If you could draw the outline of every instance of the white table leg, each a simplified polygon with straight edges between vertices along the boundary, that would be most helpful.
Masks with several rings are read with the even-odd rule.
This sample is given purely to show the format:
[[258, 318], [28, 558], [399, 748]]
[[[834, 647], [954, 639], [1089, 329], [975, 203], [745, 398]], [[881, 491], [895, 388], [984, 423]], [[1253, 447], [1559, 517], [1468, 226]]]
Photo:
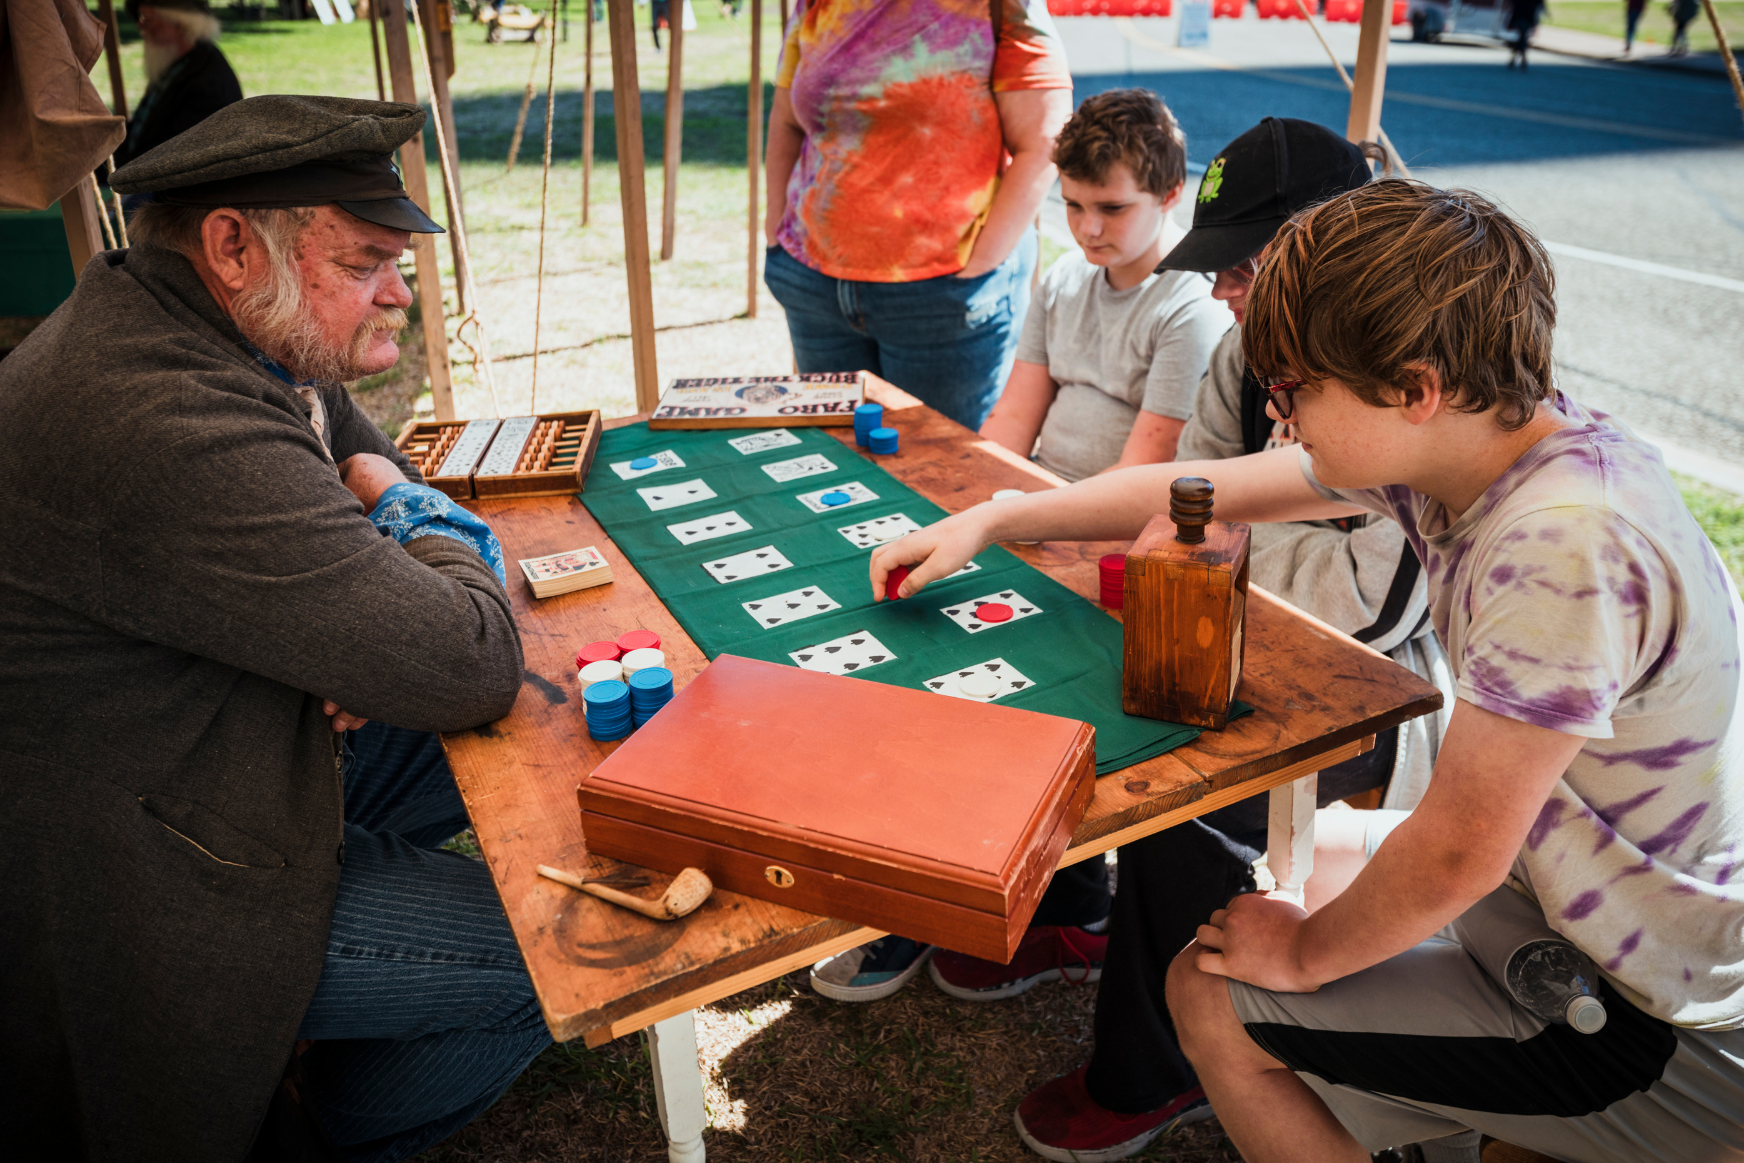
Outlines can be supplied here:
[[651, 1025], [646, 1031], [659, 1118], [669, 1144], [668, 1150], [670, 1163], [703, 1163], [705, 1156], [702, 1134], [707, 1124], [702, 1078], [698, 1055], [693, 1011], [687, 1011]]
[[1317, 772], [1270, 790], [1267, 865], [1279, 892], [1286, 893], [1299, 905], [1303, 900], [1303, 886], [1313, 870], [1315, 812], [1317, 804]]

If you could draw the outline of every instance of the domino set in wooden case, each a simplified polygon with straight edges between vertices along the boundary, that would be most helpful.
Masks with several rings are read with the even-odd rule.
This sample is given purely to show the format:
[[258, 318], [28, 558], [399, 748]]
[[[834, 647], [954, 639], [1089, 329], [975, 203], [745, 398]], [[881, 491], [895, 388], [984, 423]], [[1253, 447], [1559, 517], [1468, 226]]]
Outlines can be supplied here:
[[417, 421], [405, 427], [395, 444], [418, 467], [428, 485], [457, 500], [564, 495], [581, 491], [602, 435], [602, 415], [599, 410], [469, 421]]

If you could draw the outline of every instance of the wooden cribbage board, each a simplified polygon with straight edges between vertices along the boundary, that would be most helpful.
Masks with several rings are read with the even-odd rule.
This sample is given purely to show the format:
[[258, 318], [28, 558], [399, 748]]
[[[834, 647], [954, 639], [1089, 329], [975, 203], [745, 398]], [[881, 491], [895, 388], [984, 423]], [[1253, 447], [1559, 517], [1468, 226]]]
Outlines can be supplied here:
[[[484, 421], [418, 421], [406, 426], [395, 444], [419, 469], [430, 486], [458, 500], [566, 495], [581, 492], [601, 437], [603, 418], [598, 409]], [[463, 465], [450, 463], [457, 447], [463, 447]], [[488, 438], [481, 441], [475, 433], [488, 430]]]

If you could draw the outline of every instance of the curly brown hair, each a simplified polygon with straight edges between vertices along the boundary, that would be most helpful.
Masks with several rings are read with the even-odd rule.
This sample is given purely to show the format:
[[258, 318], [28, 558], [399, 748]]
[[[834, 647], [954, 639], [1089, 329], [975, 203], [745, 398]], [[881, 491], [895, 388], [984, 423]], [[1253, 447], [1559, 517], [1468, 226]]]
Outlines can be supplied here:
[[1551, 392], [1555, 278], [1549, 254], [1535, 236], [1489, 200], [1468, 190], [1440, 190], [1419, 182], [1389, 178], [1370, 183], [1301, 212], [1284, 225], [1266, 249], [1246, 301], [1242, 337], [1245, 359], [1256, 374], [1339, 380], [1358, 398], [1375, 407], [1391, 406], [1416, 383], [1414, 365], [1434, 368], [1449, 391], [1455, 411], [1493, 413], [1505, 431], [1523, 427]]
[[1060, 132], [1051, 158], [1065, 177], [1100, 185], [1105, 182], [1112, 163], [1125, 163], [1139, 188], [1164, 199], [1184, 183], [1186, 168], [1185, 137], [1172, 113], [1155, 94], [1142, 88], [1111, 90], [1086, 98]]

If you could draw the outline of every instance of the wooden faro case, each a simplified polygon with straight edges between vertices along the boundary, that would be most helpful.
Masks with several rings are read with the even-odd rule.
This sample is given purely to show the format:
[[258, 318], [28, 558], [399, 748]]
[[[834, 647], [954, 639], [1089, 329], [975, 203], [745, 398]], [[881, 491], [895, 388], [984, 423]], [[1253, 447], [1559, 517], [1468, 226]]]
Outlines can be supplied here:
[[1000, 963], [1009, 962], [1094, 791], [1094, 728], [1080, 721], [723, 654], [583, 780], [577, 792], [589, 852], [669, 872], [695, 866], [729, 891], [893, 932]]
[[1202, 478], [1181, 478], [1172, 483], [1169, 515], [1154, 517], [1130, 550], [1125, 565], [1124, 616], [1123, 708], [1129, 714], [1209, 728], [1225, 727], [1241, 674], [1249, 577], [1249, 525], [1212, 521], [1213, 485]]

